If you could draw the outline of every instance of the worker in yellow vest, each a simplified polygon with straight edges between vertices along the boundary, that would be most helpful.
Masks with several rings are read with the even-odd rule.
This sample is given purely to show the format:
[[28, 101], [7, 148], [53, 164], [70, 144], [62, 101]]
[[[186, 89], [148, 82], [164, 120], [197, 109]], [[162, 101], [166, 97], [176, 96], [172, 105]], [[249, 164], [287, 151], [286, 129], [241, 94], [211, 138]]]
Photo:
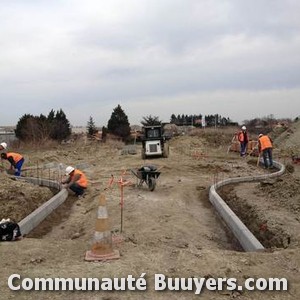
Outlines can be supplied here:
[[260, 154], [262, 151], [264, 163], [265, 168], [271, 168], [273, 167], [272, 150], [273, 146], [272, 145], [272, 141], [269, 137], [269, 136], [263, 134], [259, 134], [258, 144]]
[[10, 168], [11, 170], [14, 169], [15, 171], [14, 175], [16, 176], [20, 176], [21, 174], [21, 169], [24, 162], [24, 159], [22, 155], [18, 153], [10, 152], [6, 153], [1, 153], [1, 159], [7, 160], [10, 162], [11, 166]]
[[68, 166], [65, 171], [65, 175], [68, 176], [65, 180], [61, 180], [64, 188], [68, 188], [73, 191], [78, 198], [84, 197], [83, 196], [87, 187], [88, 183], [86, 176], [83, 172], [71, 166]]

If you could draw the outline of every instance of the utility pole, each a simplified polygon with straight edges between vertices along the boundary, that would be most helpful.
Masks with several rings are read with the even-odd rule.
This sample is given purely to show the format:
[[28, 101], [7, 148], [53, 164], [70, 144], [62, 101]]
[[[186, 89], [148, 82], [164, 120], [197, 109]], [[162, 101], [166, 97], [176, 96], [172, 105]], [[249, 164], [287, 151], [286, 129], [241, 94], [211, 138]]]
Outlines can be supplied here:
[[202, 121], [202, 126], [204, 130], [206, 125], [205, 117], [203, 117], [201, 123]]
[[217, 113], [215, 116], [215, 130], [217, 127]]

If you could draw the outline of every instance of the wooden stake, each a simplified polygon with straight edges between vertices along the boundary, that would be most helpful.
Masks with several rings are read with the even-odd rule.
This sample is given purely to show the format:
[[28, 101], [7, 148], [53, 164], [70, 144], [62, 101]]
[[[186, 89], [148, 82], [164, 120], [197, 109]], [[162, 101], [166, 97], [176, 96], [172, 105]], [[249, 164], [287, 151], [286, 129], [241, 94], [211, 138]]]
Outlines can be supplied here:
[[234, 142], [236, 138], [236, 134], [235, 134], [232, 139], [231, 142], [231, 143], [227, 150], [227, 155], [229, 152], [231, 147], [233, 142]]

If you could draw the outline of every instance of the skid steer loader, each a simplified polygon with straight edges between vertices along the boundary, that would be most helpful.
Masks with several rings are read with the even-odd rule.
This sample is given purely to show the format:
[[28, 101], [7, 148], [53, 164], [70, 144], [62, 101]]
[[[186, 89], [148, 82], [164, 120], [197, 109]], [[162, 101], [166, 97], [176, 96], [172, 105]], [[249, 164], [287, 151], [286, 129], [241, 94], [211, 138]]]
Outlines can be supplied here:
[[166, 141], [165, 137], [163, 137], [163, 133], [162, 126], [160, 125], [156, 125], [152, 126], [145, 126], [143, 127], [143, 131], [144, 135], [142, 139], [142, 150], [141, 155], [142, 159], [146, 159], [148, 157], [162, 157], [167, 158], [169, 154], [169, 146], [167, 142]]

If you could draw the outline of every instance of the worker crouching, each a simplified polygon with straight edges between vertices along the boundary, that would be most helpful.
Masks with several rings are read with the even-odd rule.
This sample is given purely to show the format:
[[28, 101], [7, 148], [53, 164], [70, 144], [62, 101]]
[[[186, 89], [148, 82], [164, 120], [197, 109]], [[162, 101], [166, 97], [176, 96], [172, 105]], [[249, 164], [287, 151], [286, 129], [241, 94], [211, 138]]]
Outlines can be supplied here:
[[65, 175], [68, 176], [65, 180], [62, 180], [63, 187], [69, 189], [75, 193], [75, 195], [79, 198], [83, 197], [86, 190], [88, 181], [87, 180], [86, 175], [81, 171], [71, 166], [68, 166], [65, 171]]

